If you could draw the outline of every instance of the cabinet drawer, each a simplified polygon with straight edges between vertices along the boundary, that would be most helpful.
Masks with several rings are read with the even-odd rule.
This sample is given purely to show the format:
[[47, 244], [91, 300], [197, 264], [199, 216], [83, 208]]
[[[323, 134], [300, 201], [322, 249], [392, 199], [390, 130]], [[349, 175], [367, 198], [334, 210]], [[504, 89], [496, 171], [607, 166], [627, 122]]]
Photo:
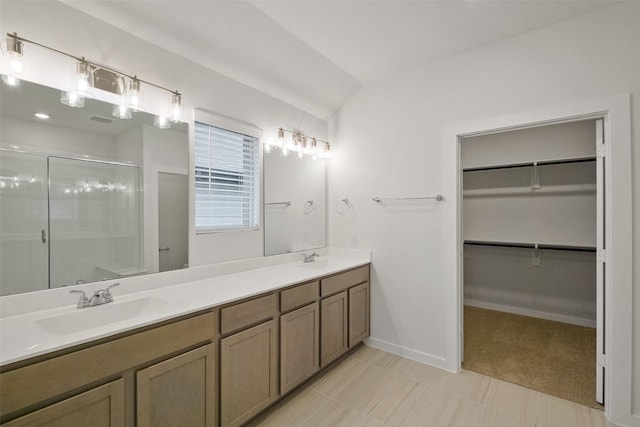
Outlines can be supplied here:
[[341, 291], [369, 280], [369, 266], [367, 265], [342, 273], [321, 280], [321, 296], [324, 297]]
[[280, 308], [281, 312], [286, 312], [288, 311], [315, 301], [318, 297], [319, 293], [319, 281], [316, 281], [304, 284], [285, 290], [280, 293]]
[[252, 325], [274, 317], [277, 310], [277, 294], [273, 294], [258, 298], [231, 306], [222, 309], [220, 322], [221, 326], [221, 332], [223, 335]]

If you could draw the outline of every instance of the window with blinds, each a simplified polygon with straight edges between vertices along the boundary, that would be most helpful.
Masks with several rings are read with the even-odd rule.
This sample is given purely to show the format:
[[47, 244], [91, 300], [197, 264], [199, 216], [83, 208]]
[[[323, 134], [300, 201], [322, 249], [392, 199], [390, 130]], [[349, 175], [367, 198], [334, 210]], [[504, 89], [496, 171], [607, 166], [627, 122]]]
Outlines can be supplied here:
[[259, 227], [259, 138], [224, 129], [196, 121], [195, 126], [195, 232], [253, 229]]

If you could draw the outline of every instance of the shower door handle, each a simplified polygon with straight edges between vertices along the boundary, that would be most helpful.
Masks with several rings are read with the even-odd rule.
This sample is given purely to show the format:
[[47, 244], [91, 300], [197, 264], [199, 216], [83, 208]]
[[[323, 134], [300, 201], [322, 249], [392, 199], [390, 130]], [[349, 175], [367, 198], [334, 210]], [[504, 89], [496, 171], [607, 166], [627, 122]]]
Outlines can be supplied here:
[[43, 244], [45, 244], [47, 240], [46, 230], [44, 229], [42, 229], [41, 232], [41, 240]]

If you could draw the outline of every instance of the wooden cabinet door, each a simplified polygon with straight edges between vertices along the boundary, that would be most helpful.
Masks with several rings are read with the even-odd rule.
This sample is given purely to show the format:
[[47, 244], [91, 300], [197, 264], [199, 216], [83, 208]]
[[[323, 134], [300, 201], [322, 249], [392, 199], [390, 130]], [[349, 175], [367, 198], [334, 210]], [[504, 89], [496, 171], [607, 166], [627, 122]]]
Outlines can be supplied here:
[[281, 360], [280, 375], [280, 385], [282, 394], [286, 393], [319, 370], [319, 335], [320, 331], [319, 322], [319, 304], [316, 302], [281, 316], [280, 321], [280, 356]]
[[220, 342], [220, 410], [221, 426], [238, 426], [247, 421], [275, 401], [278, 397], [278, 341], [276, 321], [272, 320], [224, 338]]
[[347, 351], [348, 347], [348, 316], [347, 291], [344, 291], [330, 297], [321, 300], [321, 366], [325, 366]]
[[349, 348], [351, 348], [359, 343], [365, 338], [369, 336], [370, 312], [369, 289], [369, 283], [367, 282], [349, 289]]
[[2, 425], [9, 427], [41, 426], [54, 427], [85, 426], [100, 427], [123, 427], [125, 423], [124, 396], [124, 379], [117, 380], [90, 390], [11, 421]]
[[136, 410], [138, 427], [167, 427], [174, 426], [213, 427], [215, 423], [215, 344], [209, 344], [204, 346], [143, 369], [136, 373], [137, 388], [136, 386], [137, 401]]

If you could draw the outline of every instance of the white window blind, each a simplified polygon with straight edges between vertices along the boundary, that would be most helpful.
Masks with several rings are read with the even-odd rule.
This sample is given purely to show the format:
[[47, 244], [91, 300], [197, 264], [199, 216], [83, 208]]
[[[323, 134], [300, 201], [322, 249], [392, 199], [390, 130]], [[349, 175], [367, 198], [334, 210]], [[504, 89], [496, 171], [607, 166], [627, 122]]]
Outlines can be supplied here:
[[257, 228], [259, 224], [259, 144], [258, 138], [196, 121], [195, 128], [195, 230], [199, 232]]

